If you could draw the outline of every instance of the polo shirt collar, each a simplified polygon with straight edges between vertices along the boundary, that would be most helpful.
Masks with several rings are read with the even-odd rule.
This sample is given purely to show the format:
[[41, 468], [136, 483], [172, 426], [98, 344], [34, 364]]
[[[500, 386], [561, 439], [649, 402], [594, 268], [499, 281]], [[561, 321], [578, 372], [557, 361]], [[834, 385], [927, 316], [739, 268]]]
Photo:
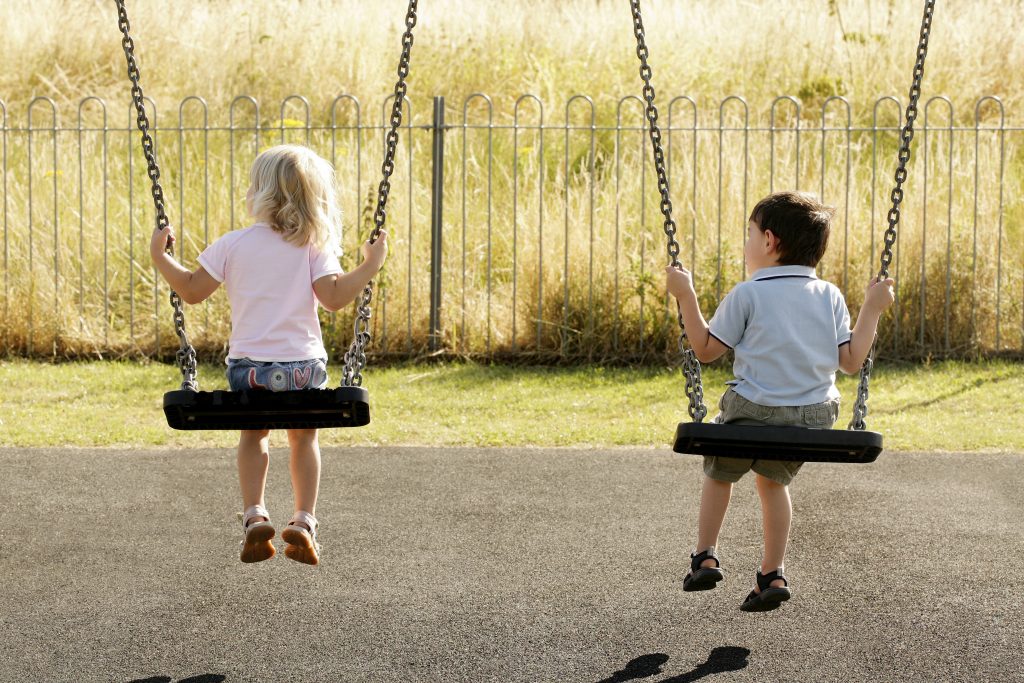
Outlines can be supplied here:
[[759, 269], [752, 274], [751, 279], [755, 281], [783, 277], [803, 277], [813, 279], [817, 279], [814, 267], [798, 265], [783, 265]]

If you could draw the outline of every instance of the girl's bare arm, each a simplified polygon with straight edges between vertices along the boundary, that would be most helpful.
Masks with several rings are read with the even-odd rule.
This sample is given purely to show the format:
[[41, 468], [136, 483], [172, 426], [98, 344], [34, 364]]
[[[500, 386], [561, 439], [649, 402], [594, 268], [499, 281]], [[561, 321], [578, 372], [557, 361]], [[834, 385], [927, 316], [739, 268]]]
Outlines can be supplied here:
[[346, 306], [354, 300], [381, 268], [387, 256], [387, 231], [381, 230], [380, 235], [374, 243], [365, 242], [362, 247], [363, 261], [354, 269], [347, 273], [327, 275], [316, 280], [313, 284], [314, 293], [326, 310], [335, 311]]
[[336, 311], [346, 306], [356, 299], [370, 281], [378, 272], [379, 268], [373, 268], [374, 264], [368, 261], [363, 261], [360, 265], [347, 273], [327, 275], [316, 280], [313, 284], [314, 293], [323, 307], [329, 311]]
[[221, 284], [215, 279], [202, 267], [193, 272], [185, 268], [165, 251], [167, 243], [173, 244], [175, 239], [172, 227], [168, 226], [163, 229], [155, 229], [151, 241], [151, 257], [157, 269], [173, 290], [188, 304], [200, 303], [211, 295]]

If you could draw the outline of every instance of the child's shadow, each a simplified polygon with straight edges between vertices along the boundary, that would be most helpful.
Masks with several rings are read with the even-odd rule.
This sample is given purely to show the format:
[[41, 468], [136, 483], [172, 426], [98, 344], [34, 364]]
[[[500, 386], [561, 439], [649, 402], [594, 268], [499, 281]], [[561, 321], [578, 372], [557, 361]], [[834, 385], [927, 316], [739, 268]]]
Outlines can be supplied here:
[[[751, 650], [741, 647], [725, 646], [714, 648], [710, 653], [706, 662], [686, 673], [659, 681], [658, 683], [691, 683], [712, 674], [739, 670], [744, 668], [749, 664], [747, 660]], [[626, 663], [624, 668], [598, 683], [624, 683], [628, 681], [650, 677], [663, 673], [661, 666], [668, 662], [669, 656], [663, 653], [654, 653], [638, 657]]]

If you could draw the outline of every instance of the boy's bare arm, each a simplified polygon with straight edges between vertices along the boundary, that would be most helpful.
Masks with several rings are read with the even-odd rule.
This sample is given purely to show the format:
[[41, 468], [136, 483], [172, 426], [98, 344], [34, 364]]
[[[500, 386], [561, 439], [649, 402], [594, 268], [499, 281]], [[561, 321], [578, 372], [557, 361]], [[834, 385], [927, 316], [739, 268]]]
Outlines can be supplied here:
[[151, 257], [156, 268], [168, 283], [173, 291], [177, 293], [185, 303], [192, 304], [200, 303], [211, 295], [221, 284], [215, 279], [202, 267], [193, 272], [185, 268], [165, 252], [167, 243], [173, 244], [175, 239], [172, 227], [168, 226], [162, 230], [158, 228], [154, 230], [151, 240]]
[[839, 369], [848, 374], [854, 374], [860, 370], [872, 346], [877, 330], [877, 326], [882, 313], [889, 308], [894, 301], [893, 285], [895, 281], [891, 278], [877, 283], [873, 277], [868, 286], [865, 299], [851, 334], [850, 342], [839, 347]]
[[722, 356], [729, 348], [710, 334], [709, 327], [700, 309], [696, 294], [692, 284], [692, 276], [686, 268], [667, 266], [666, 271], [667, 289], [678, 301], [690, 345], [699, 361], [705, 363], [711, 362]]
[[364, 243], [362, 250], [364, 260], [358, 266], [348, 273], [327, 275], [316, 280], [313, 284], [314, 293], [324, 308], [330, 311], [336, 311], [354, 301], [381, 268], [387, 255], [386, 232], [382, 230], [379, 239], [372, 244]]

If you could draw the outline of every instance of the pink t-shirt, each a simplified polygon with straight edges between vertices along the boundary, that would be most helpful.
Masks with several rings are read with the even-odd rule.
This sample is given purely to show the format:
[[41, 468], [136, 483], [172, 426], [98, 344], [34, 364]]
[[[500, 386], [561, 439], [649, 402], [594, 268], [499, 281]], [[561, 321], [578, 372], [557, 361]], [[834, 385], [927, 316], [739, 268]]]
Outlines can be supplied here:
[[323, 253], [312, 245], [298, 247], [287, 242], [266, 223], [257, 224], [225, 234], [204, 250], [198, 261], [212, 277], [225, 284], [230, 304], [232, 324], [228, 358], [248, 358], [259, 361], [294, 361], [326, 357], [317, 313], [318, 303], [311, 285], [314, 281], [324, 276], [343, 272], [337, 257]]

